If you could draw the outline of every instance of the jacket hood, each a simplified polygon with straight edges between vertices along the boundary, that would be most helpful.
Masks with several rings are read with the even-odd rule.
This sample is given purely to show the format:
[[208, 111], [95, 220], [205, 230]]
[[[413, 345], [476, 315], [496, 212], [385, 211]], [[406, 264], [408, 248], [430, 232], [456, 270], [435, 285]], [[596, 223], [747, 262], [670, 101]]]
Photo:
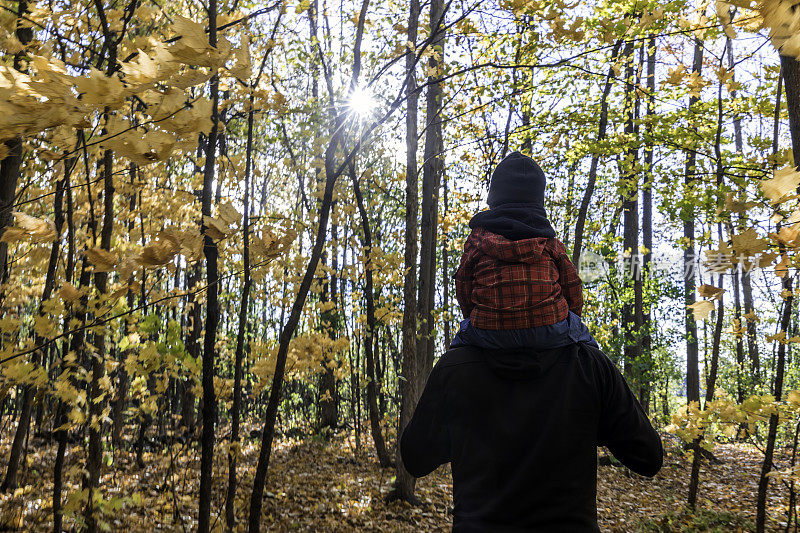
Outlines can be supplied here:
[[574, 345], [569, 347], [562, 347], [544, 351], [539, 351], [529, 348], [524, 348], [509, 350], [499, 350], [483, 351], [486, 363], [492, 372], [503, 379], [512, 380], [526, 380], [544, 376], [556, 362], [562, 357], [565, 350], [574, 349]]
[[467, 246], [472, 246], [480, 250], [483, 254], [505, 262], [528, 263], [534, 263], [541, 262], [544, 255], [549, 255], [545, 248], [549, 239], [544, 237], [536, 237], [518, 240], [511, 240], [482, 228], [475, 228], [467, 239]]

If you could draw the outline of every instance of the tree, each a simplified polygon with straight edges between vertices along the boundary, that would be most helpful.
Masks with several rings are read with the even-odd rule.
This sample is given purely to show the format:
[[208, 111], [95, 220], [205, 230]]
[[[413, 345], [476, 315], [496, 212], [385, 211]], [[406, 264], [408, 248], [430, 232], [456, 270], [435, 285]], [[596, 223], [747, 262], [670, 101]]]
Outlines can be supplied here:
[[[216, 243], [208, 233], [207, 218], [211, 216], [212, 195], [215, 176], [216, 155], [218, 136], [219, 77], [217, 73], [213, 73], [209, 86], [211, 102], [211, 130], [206, 140], [205, 165], [203, 175], [201, 232], [203, 236], [203, 252], [206, 262], [207, 291], [206, 296], [206, 315], [203, 344], [202, 386], [203, 390], [202, 407], [201, 470], [199, 496], [199, 515], [198, 530], [202, 533], [210, 531], [211, 493], [217, 402], [214, 386], [216, 343], [216, 333], [219, 320], [219, 293], [218, 252]], [[217, 48], [217, 0], [209, 0], [208, 13], [208, 42], [210, 47]]]
[[[685, 242], [683, 258], [684, 264], [684, 299], [686, 307], [685, 318], [685, 328], [687, 353], [686, 357], [687, 373], [686, 379], [687, 401], [692, 402], [700, 402], [697, 328], [691, 306], [695, 303], [695, 267], [697, 263], [697, 257], [695, 253], [695, 219], [693, 189], [696, 178], [697, 154], [694, 147], [690, 146], [686, 152], [686, 161], [684, 179], [684, 202], [682, 215], [683, 223], [683, 235]], [[703, 52], [703, 42], [695, 37], [692, 72], [700, 74], [702, 70]], [[700, 100], [699, 96], [693, 95], [689, 98], [688, 114], [691, 122], [697, 104]]]
[[[417, 334], [418, 321], [417, 316], [417, 307], [418, 203], [418, 168], [417, 163], [418, 141], [418, 97], [416, 81], [416, 58], [413, 50], [409, 48], [406, 52], [406, 70], [405, 89], [407, 110], [406, 119], [405, 218], [404, 263], [402, 339], [402, 366], [399, 387], [401, 395], [401, 402], [397, 434], [401, 435], [411, 418], [421, 392], [418, 387], [420, 367]], [[414, 495], [415, 478], [408, 473], [403, 464], [399, 444], [396, 448], [396, 483], [391, 497], [410, 502], [418, 501]], [[410, 43], [416, 43], [420, 12], [420, 4], [418, 0], [409, 0], [409, 12], [407, 36]]]

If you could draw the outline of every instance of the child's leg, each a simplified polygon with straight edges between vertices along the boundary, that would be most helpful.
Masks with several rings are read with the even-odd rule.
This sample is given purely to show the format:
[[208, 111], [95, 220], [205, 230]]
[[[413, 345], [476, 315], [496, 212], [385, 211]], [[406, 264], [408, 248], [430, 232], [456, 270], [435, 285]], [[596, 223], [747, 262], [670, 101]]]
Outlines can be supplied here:
[[462, 320], [458, 331], [452, 340], [449, 348], [454, 348], [466, 345], [470, 345], [470, 342], [468, 340], [468, 330], [470, 326], [470, 318], [465, 318], [467, 319]]
[[570, 311], [567, 318], [567, 322], [569, 323], [570, 337], [574, 342], [584, 342], [599, 349], [597, 341], [593, 337], [588, 329], [579, 316]]

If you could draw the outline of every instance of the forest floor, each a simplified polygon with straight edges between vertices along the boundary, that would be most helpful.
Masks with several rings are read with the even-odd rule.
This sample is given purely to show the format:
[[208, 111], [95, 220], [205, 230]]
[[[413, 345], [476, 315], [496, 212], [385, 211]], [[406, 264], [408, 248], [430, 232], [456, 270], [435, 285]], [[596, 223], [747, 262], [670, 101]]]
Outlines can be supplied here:
[[[393, 470], [379, 468], [364, 439], [360, 452], [356, 455], [352, 439], [339, 435], [327, 440], [320, 437], [278, 440], [273, 451], [263, 509], [263, 530], [276, 531], [449, 531], [452, 518], [452, 483], [447, 465], [417, 483], [417, 493], [424, 505], [415, 508], [399, 502], [387, 503], [383, 500], [392, 487]], [[698, 510], [692, 515], [684, 510], [691, 465], [672, 436], [664, 437], [667, 455], [663, 469], [653, 480], [637, 476], [616, 465], [598, 467], [598, 518], [602, 531], [753, 531], [755, 498], [762, 455], [756, 448], [741, 444], [720, 444], [713, 452], [722, 461], [718, 464], [703, 463]], [[102, 481], [108, 529], [116, 531], [192, 531], [196, 528], [200, 454], [198, 445], [176, 443], [144, 452], [144, 468], [138, 467], [133, 452], [118, 449], [109, 453]], [[19, 488], [15, 493], [0, 495], [0, 530], [49, 531], [52, 527], [52, 476], [56, 445], [32, 437]], [[258, 451], [258, 440], [248, 438], [243, 444], [236, 504], [238, 524], [244, 526]], [[64, 468], [67, 489], [73, 497], [68, 500], [65, 527], [72, 527], [81, 510], [77, 506], [84, 452], [82, 444], [70, 445]], [[224, 520], [224, 501], [227, 484], [227, 455], [219, 450], [215, 455], [214, 529], [221, 531]], [[773, 481], [770, 486], [769, 531], [785, 528], [788, 489]], [[6, 433], [0, 440], [0, 457], [6, 458], [11, 438]]]

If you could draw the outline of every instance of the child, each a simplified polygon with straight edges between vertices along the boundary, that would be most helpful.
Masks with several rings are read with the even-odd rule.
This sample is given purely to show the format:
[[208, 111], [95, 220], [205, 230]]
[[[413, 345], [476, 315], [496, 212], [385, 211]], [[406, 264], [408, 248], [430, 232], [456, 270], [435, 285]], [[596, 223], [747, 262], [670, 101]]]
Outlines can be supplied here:
[[562, 243], [557, 239], [544, 210], [545, 177], [540, 167], [530, 158], [518, 152], [513, 152], [501, 161], [492, 175], [487, 202], [491, 209], [476, 214], [470, 221], [471, 233], [466, 242], [458, 271], [455, 275], [457, 298], [465, 319], [450, 346], [472, 345], [488, 349], [533, 348], [540, 350], [552, 349], [579, 342], [597, 344], [580, 318], [583, 300], [581, 280]]

